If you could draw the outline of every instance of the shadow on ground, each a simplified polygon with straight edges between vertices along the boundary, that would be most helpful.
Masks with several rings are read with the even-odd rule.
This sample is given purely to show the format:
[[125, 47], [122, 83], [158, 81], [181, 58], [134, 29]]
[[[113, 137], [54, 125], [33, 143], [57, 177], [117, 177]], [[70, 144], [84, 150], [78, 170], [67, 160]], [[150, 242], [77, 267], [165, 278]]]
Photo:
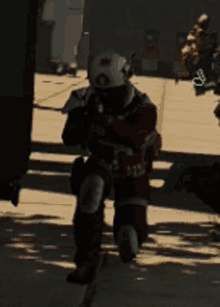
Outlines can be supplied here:
[[[206, 306], [215, 306], [219, 284], [220, 244], [212, 241], [209, 231], [213, 226], [209, 223], [197, 222], [195, 223], [160, 223], [149, 226], [149, 239], [144, 243], [136, 260], [126, 265], [121, 262], [117, 248], [113, 239], [112, 226], [106, 224], [103, 236], [103, 250], [107, 255], [105, 265], [99, 275], [100, 281], [98, 285], [98, 291], [95, 297], [95, 302], [107, 297], [112, 301], [110, 306], [117, 305], [118, 300], [128, 300], [128, 291], [135, 292], [137, 297], [129, 297], [129, 303], [138, 306], [138, 302], [149, 296], [149, 299], [170, 300], [175, 304], [175, 299], [184, 300], [184, 291], [187, 292], [187, 298], [194, 296], [198, 302], [210, 297]], [[24, 216], [18, 213], [7, 212], [0, 220], [0, 226], [1, 238], [0, 242], [2, 262], [4, 266], [0, 283], [8, 285], [11, 277], [15, 281], [29, 283], [31, 288], [42, 286], [41, 294], [53, 299], [54, 293], [48, 293], [48, 283], [55, 279], [63, 279], [63, 283], [68, 272], [75, 268], [72, 260], [75, 249], [73, 238], [72, 225], [64, 225], [59, 223], [59, 216], [34, 214], [30, 216]], [[13, 287], [13, 293], [23, 301], [27, 292], [17, 293]], [[59, 295], [61, 303], [65, 294], [63, 290]], [[36, 303], [38, 297], [32, 297], [28, 300]], [[7, 293], [7, 301], [11, 295]], [[70, 286], [66, 282], [66, 288]], [[112, 295], [109, 297], [109, 290]]]
[[75, 306], [79, 306], [84, 294], [83, 286], [68, 284], [66, 281], [66, 275], [75, 268], [73, 261], [73, 255], [75, 252], [75, 247], [73, 239], [73, 229], [72, 225], [64, 224], [61, 217], [53, 215], [32, 214], [36, 207], [31, 208], [32, 215], [23, 214], [15, 212], [10, 212], [1, 213], [0, 218], [0, 231], [1, 235], [0, 242], [0, 258], [1, 268], [0, 285], [1, 289], [0, 304], [2, 307], [11, 306], [67, 306], [72, 303]]
[[100, 281], [98, 285], [98, 292], [95, 298], [95, 306], [101, 306], [104, 302], [104, 298], [109, 297], [108, 302], [110, 306], [122, 306], [118, 303], [124, 302], [124, 305], [135, 306], [145, 306], [145, 304], [152, 306], [160, 305], [167, 306], [171, 305], [180, 306], [218, 306], [219, 285], [220, 281], [219, 277], [220, 247], [220, 243], [213, 243], [208, 230], [212, 228], [211, 224], [197, 221], [196, 223], [159, 223], [151, 226], [149, 230], [149, 239], [144, 243], [139, 255], [133, 263], [122, 265], [111, 235], [105, 236], [103, 247], [107, 254], [106, 267], [100, 272]]
[[37, 104], [33, 104], [33, 107], [37, 109], [43, 110], [47, 110], [51, 111], [60, 112], [62, 111], [62, 108], [57, 108], [51, 107], [41, 106]]
[[[198, 264], [202, 264], [205, 260], [210, 260], [214, 257], [218, 257], [218, 263], [220, 263], [220, 242], [214, 242], [211, 232], [214, 228], [213, 224], [210, 222], [201, 222], [194, 223], [184, 223], [180, 222], [172, 223], [166, 223], [164, 222], [149, 226], [149, 237], [143, 245], [140, 251], [140, 256], [137, 257], [136, 265], [141, 267], [146, 266], [146, 267], [157, 266], [163, 264], [168, 264], [173, 263], [193, 265]], [[107, 237], [106, 234], [103, 239], [104, 249], [109, 255], [109, 257], [118, 258], [117, 248], [114, 242], [112, 233], [110, 233], [111, 227], [107, 226], [105, 231], [109, 232]]]
[[[43, 155], [42, 156], [42, 160], [29, 160], [29, 172], [22, 178], [22, 187], [38, 190], [61, 193], [67, 195], [71, 194], [69, 177], [71, 172], [72, 162], [57, 162], [44, 160]], [[210, 163], [214, 161], [220, 161], [219, 156], [211, 155], [203, 155], [187, 153], [162, 151], [152, 173], [149, 176], [152, 181], [161, 181], [166, 182], [166, 179], [169, 173], [169, 167], [160, 166], [160, 162], [164, 165], [168, 164], [183, 163], [191, 161], [200, 161], [202, 165], [204, 161], [210, 161]], [[48, 154], [61, 155], [73, 155], [72, 160], [70, 157], [70, 161], [74, 161], [75, 157], [81, 155], [86, 157], [86, 152], [82, 152], [81, 150], [74, 147], [66, 147], [61, 144], [39, 143], [32, 143], [32, 153]], [[174, 195], [175, 199], [168, 204], [164, 204], [161, 195], [159, 201], [157, 198], [156, 206], [160, 207], [160, 206], [164, 207], [189, 210], [201, 212], [210, 212], [208, 206], [200, 206], [192, 202], [189, 194], [188, 197], [188, 201], [184, 203], [178, 201], [178, 195]], [[152, 189], [152, 195], [157, 197], [161, 189], [162, 188], [153, 186]], [[114, 200], [114, 192], [113, 189], [109, 198], [110, 200]]]
[[[143, 297], [148, 297], [148, 301], [154, 300], [154, 304], [159, 300], [165, 304], [167, 300], [177, 307], [179, 301], [194, 299], [198, 303], [203, 301], [207, 307], [216, 306], [217, 296], [219, 292], [219, 286], [220, 242], [213, 242], [210, 232], [213, 227], [212, 223], [205, 223], [197, 218], [195, 223], [174, 223], [166, 222], [150, 225], [148, 240], [144, 243], [136, 260], [133, 264], [125, 265], [121, 262], [113, 237], [111, 225], [105, 225], [103, 237], [103, 249], [108, 255], [106, 264], [100, 275], [101, 281], [98, 286], [99, 291], [102, 295], [97, 294], [95, 301], [99, 300], [99, 306], [104, 306], [108, 296], [110, 306], [114, 306], [122, 298], [126, 299], [129, 292], [136, 291], [134, 297], [129, 297], [130, 304], [136, 306], [143, 305]], [[41, 291], [45, 291], [45, 295], [53, 297], [53, 293], [48, 293], [48, 280], [61, 279], [65, 280], [66, 273], [75, 268], [72, 259], [75, 249], [75, 245], [73, 240], [72, 225], [62, 224], [61, 217], [54, 215], [33, 214], [27, 217], [15, 212], [6, 212], [0, 216], [0, 227], [1, 237], [0, 241], [1, 253], [0, 259], [4, 268], [1, 275], [0, 282], [1, 286], [9, 284], [12, 278], [16, 285], [25, 279], [26, 283], [22, 295], [25, 299], [28, 285], [42, 286]], [[71, 168], [71, 163], [44, 161], [43, 155], [41, 160], [29, 160], [29, 170], [39, 172], [25, 175], [22, 181], [22, 187], [35, 190], [57, 192], [63, 194], [71, 194], [68, 179]], [[60, 144], [34, 143], [31, 148], [33, 153], [46, 153], [72, 155], [87, 155], [79, 150], [72, 148], [66, 148]], [[174, 163], [196, 159], [220, 160], [218, 156], [197, 155], [163, 151], [160, 155], [158, 162]], [[151, 175], [150, 179], [157, 179], [166, 180], [169, 170], [157, 167]], [[167, 205], [168, 208], [192, 210], [190, 206], [184, 207], [178, 202]], [[19, 297], [20, 293], [14, 288], [7, 291], [7, 299], [9, 300], [11, 293]], [[198, 207], [192, 209], [198, 212], [210, 212], [203, 207]], [[59, 293], [61, 303], [65, 293]], [[192, 306], [191, 302], [185, 301], [185, 305]], [[111, 288], [111, 297], [106, 291]], [[37, 300], [37, 293], [35, 298], [31, 298], [32, 301]], [[53, 172], [54, 176], [47, 173], [42, 172]], [[164, 207], [163, 198], [160, 205]], [[120, 287], [123, 283], [127, 287]], [[105, 297], [105, 302], [101, 300]]]
[[[1, 239], [0, 243], [8, 257], [18, 261], [28, 262], [34, 268], [41, 266], [42, 270], [47, 266], [59, 268], [65, 271], [70, 270], [73, 266], [72, 259], [75, 248], [72, 225], [64, 225], [59, 222], [60, 217], [53, 215], [41, 215], [37, 214], [26, 216], [19, 213], [6, 212], [0, 219], [0, 225]], [[210, 264], [213, 257], [216, 259], [216, 265], [220, 263], [220, 242], [214, 243], [210, 231], [214, 226], [210, 223], [201, 222], [192, 223], [159, 223], [149, 226], [149, 237], [143, 245], [141, 249], [135, 265], [138, 267], [156, 267], [165, 264], [195, 265], [202, 264]], [[109, 262], [113, 258], [114, 265], [121, 262], [115, 243], [113, 239], [112, 226], [106, 224], [103, 236], [103, 249], [108, 255]]]

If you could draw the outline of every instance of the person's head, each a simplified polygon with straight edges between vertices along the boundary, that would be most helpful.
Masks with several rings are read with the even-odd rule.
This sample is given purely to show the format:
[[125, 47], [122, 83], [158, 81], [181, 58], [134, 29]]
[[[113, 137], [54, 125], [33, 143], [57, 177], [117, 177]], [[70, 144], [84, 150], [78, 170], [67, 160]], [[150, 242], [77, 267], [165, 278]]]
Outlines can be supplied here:
[[207, 14], [204, 14], [200, 15], [200, 16], [197, 21], [197, 24], [205, 31], [207, 31], [209, 29], [210, 25], [210, 18]]
[[105, 102], [108, 107], [112, 109], [116, 109], [124, 106], [129, 90], [128, 80], [132, 75], [124, 72], [123, 69], [127, 62], [126, 58], [116, 53], [112, 52], [103, 52], [94, 58], [92, 62], [88, 73], [89, 79], [91, 86], [95, 89], [97, 93]]

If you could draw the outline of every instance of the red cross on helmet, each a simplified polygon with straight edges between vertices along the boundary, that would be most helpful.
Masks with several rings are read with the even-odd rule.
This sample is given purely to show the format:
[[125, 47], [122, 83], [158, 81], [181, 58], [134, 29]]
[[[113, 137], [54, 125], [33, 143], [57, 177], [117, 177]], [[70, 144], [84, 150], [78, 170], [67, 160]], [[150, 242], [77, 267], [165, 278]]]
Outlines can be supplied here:
[[113, 52], [103, 52], [94, 58], [91, 64], [91, 65], [89, 73], [89, 79], [92, 86], [96, 88], [107, 89], [124, 85], [125, 84], [125, 80], [123, 72], [121, 70], [124, 66], [127, 61], [125, 57], [120, 56], [120, 55]]

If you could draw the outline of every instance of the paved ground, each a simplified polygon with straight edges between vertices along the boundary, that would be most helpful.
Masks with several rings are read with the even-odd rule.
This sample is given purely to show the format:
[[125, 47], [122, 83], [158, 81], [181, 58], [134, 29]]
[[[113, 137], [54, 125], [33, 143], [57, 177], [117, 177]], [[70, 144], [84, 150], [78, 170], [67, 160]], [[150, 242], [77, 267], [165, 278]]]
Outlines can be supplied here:
[[[220, 269], [219, 244], [212, 242], [209, 232], [213, 215], [209, 208], [191, 196], [177, 193], [165, 198], [159, 194], [160, 188], [166, 180], [171, 166], [175, 163], [200, 158], [211, 161], [220, 151], [218, 143], [220, 132], [217, 121], [213, 115], [213, 110], [216, 105], [215, 98], [211, 92], [201, 97], [195, 97], [190, 82], [182, 82], [177, 86], [172, 81], [161, 79], [140, 77], [133, 80], [137, 87], [147, 93], [160, 110], [158, 128], [163, 134], [163, 151], [158, 162], [154, 162], [154, 171], [151, 177], [151, 184], [153, 188], [152, 204], [149, 208], [148, 218], [150, 226], [149, 239], [144, 245], [135, 263], [126, 266], [121, 263], [112, 237], [113, 205], [112, 199], [107, 200], [105, 214], [106, 227], [103, 239], [103, 248], [108, 255], [107, 265], [101, 273], [93, 306], [99, 307], [106, 306], [178, 306], [218, 306], [220, 283]], [[72, 218], [75, 208], [76, 200], [70, 193], [68, 178], [72, 161], [81, 153], [74, 148], [68, 149], [61, 145], [61, 135], [66, 116], [61, 114], [59, 110], [63, 106], [71, 91], [75, 88], [87, 85], [86, 73], [82, 71], [79, 78], [36, 75], [36, 90], [33, 131], [32, 136], [33, 144], [28, 173], [24, 177], [22, 183], [23, 188], [19, 207], [15, 208], [9, 203], [1, 201], [1, 242], [2, 272], [0, 280], [1, 287], [0, 306], [80, 306], [87, 287], [66, 284], [65, 277], [67, 272], [73, 268], [72, 257], [75, 248], [72, 238]]]

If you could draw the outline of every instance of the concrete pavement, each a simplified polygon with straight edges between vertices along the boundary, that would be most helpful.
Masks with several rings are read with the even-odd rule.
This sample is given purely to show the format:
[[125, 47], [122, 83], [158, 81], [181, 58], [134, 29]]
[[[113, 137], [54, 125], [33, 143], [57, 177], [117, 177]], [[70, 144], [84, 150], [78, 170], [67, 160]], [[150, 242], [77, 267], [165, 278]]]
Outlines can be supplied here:
[[[154, 162], [154, 171], [151, 176], [151, 184], [153, 188], [152, 204], [149, 208], [148, 219], [150, 227], [148, 240], [143, 246], [139, 255], [134, 263], [127, 265], [121, 263], [112, 235], [112, 225], [114, 212], [112, 200], [106, 200], [105, 218], [106, 226], [103, 238], [103, 248], [108, 256], [106, 267], [100, 274], [93, 306], [166, 306], [217, 306], [220, 287], [219, 244], [212, 242], [209, 231], [212, 227], [211, 222], [213, 215], [209, 208], [190, 195], [176, 194], [165, 200], [158, 192], [166, 179], [172, 164], [180, 161], [192, 159], [193, 153], [199, 154], [206, 153], [205, 159], [213, 160], [212, 153], [217, 155], [220, 149], [218, 143], [220, 133], [217, 121], [212, 113], [216, 104], [215, 99], [211, 92], [201, 97], [195, 97], [190, 82], [182, 82], [176, 87], [174, 81], [152, 78], [134, 77], [133, 82], [141, 91], [146, 91], [152, 100], [159, 107], [159, 129], [162, 129], [163, 139], [163, 151], [158, 162]], [[28, 173], [24, 177], [22, 181], [23, 188], [19, 207], [15, 208], [9, 203], [1, 201], [1, 246], [2, 268], [0, 306], [80, 306], [87, 288], [80, 286], [66, 284], [65, 277], [67, 272], [73, 268], [72, 257], [75, 248], [72, 236], [72, 218], [76, 204], [76, 198], [70, 195], [68, 177], [71, 167], [71, 163], [79, 153], [75, 148], [67, 149], [61, 146], [61, 133], [67, 117], [58, 111], [63, 106], [71, 91], [75, 88], [87, 85], [86, 72], [81, 71], [81, 78], [75, 78], [40, 75], [36, 75], [36, 99], [35, 103], [38, 107], [34, 109], [34, 119], [32, 136], [33, 146]]]

